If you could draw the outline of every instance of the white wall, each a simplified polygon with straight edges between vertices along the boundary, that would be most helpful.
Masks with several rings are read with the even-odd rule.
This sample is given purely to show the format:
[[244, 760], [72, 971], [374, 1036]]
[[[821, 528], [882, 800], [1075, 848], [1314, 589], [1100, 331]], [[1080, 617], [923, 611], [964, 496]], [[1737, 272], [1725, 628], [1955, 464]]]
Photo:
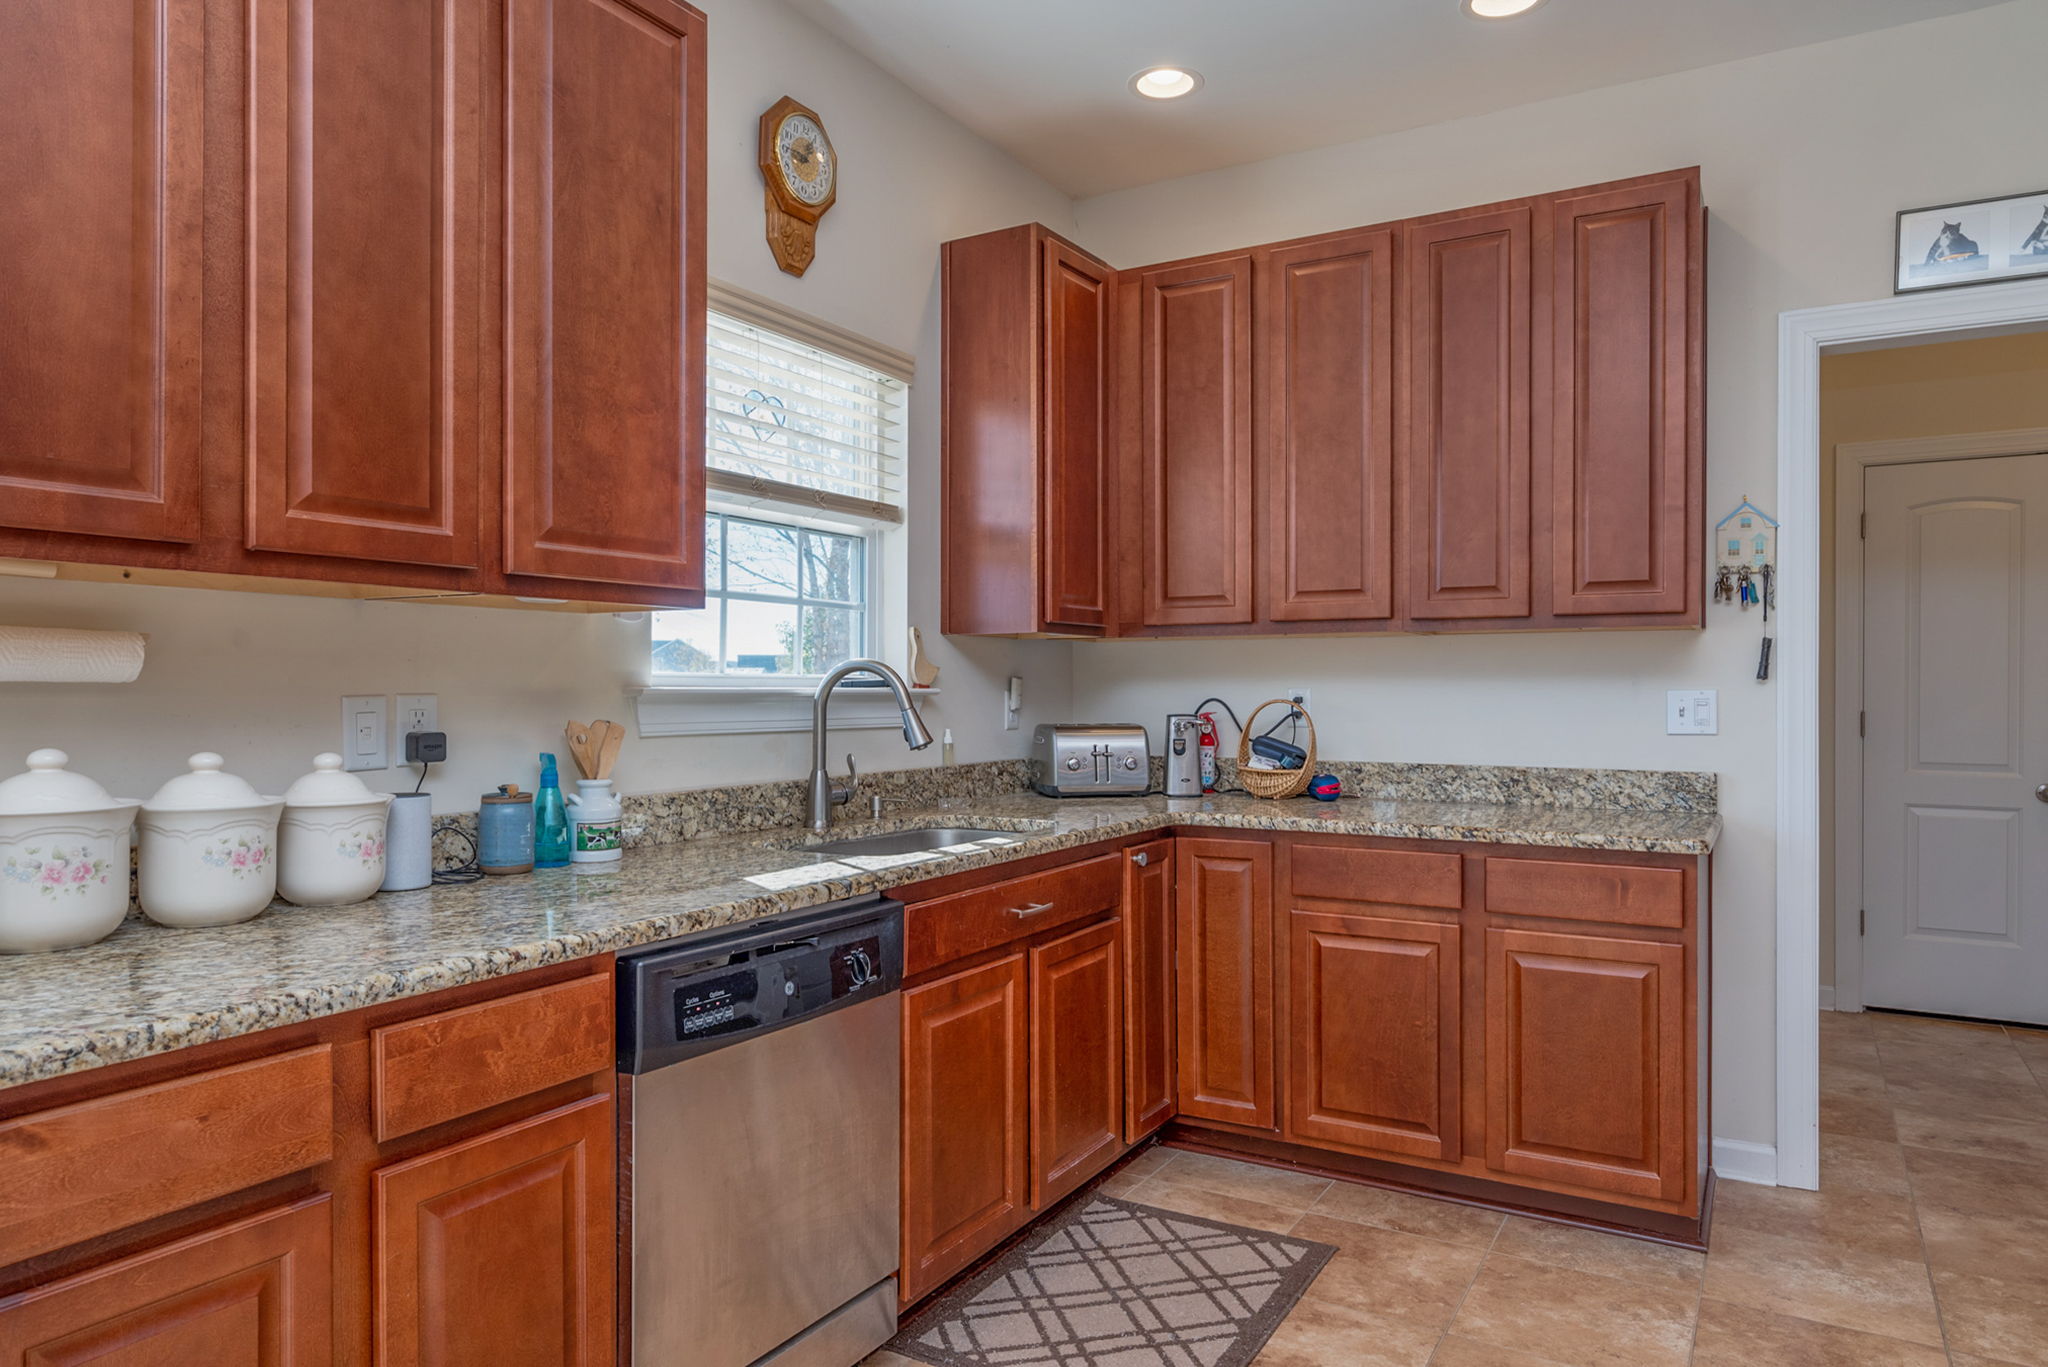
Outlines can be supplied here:
[[[910, 433], [912, 532], [909, 614], [943, 671], [942, 696], [926, 704], [933, 725], [953, 728], [960, 761], [1023, 755], [1031, 724], [1069, 714], [1069, 648], [1063, 644], [942, 640], [938, 625], [938, 243], [1033, 218], [1070, 230], [1070, 201], [776, 0], [700, 0], [710, 17], [708, 252], [710, 274], [917, 355]], [[559, 748], [562, 721], [607, 716], [630, 722], [622, 690], [645, 682], [645, 627], [608, 618], [0, 578], [0, 623], [143, 629], [154, 634], [143, 678], [126, 687], [58, 688], [0, 684], [0, 778], [31, 748], [52, 743], [73, 752], [75, 764], [123, 794], [145, 796], [193, 750], [219, 748], [239, 771], [270, 791], [307, 767], [312, 753], [339, 745], [339, 697], [345, 693], [434, 692], [456, 757], [433, 780], [439, 810], [474, 809], [477, 795], [506, 780], [531, 785], [536, 751]], [[776, 269], [763, 236], [761, 181], [754, 162], [758, 115], [785, 93], [820, 110], [843, 160], [841, 193], [819, 231], [817, 260], [801, 280]], [[641, 792], [801, 774], [807, 769], [807, 735], [630, 740], [619, 767], [622, 790]], [[854, 731], [837, 738], [868, 769], [939, 762], [937, 748], [912, 756], [891, 731]], [[1001, 731], [999, 693], [1012, 672], [1027, 678], [1026, 714], [1019, 732]], [[410, 787], [413, 775], [402, 767], [367, 777], [387, 788]]]
[[[1780, 311], [1888, 295], [1895, 209], [2034, 189], [2043, 178], [2036, 102], [2041, 54], [2048, 51], [2048, 4], [2029, 1], [1097, 197], [1077, 205], [1078, 240], [1121, 267], [1700, 163], [1709, 210], [1709, 521], [1747, 494], [1768, 509], [1775, 492], [1776, 319]], [[1764, 1144], [1774, 1141], [1773, 877], [1775, 685], [1754, 682], [1758, 621], [1714, 606], [1706, 632], [1335, 640], [1274, 644], [1108, 643], [1075, 649], [1075, 707], [1089, 717], [1159, 719], [1212, 691], [1253, 702], [1289, 684], [1311, 685], [1325, 751], [1348, 758], [1718, 770], [1727, 829], [1715, 905], [1714, 1134]], [[1664, 737], [1665, 688], [1717, 687], [1724, 712], [1717, 738]]]

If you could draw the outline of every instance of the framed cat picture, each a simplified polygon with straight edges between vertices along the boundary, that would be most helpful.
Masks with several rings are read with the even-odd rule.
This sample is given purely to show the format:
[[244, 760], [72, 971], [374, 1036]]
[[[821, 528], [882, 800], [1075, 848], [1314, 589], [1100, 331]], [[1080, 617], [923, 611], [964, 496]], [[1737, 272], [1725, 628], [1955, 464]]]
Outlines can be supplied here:
[[1899, 211], [1896, 225], [1895, 294], [1999, 282], [2048, 274], [2048, 189], [2022, 195]]

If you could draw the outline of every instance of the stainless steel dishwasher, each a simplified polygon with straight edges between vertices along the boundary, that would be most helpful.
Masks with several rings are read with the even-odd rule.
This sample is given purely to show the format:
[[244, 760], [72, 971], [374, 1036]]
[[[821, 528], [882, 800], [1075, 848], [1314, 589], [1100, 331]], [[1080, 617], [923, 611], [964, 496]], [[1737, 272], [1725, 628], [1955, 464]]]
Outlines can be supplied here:
[[896, 1331], [899, 1208], [901, 903], [871, 897], [694, 936], [620, 957], [621, 1192], [630, 1212], [630, 1322], [636, 1367], [751, 1367], [853, 1367]]

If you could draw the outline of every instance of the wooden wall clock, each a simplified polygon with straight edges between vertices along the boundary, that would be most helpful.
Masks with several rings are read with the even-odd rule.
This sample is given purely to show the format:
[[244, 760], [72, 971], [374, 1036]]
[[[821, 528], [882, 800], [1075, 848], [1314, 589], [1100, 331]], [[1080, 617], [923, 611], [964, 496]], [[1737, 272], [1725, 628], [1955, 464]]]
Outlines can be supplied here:
[[772, 106], [761, 116], [758, 160], [765, 182], [766, 238], [782, 271], [802, 276], [814, 258], [816, 225], [836, 199], [837, 157], [818, 114], [786, 96]]

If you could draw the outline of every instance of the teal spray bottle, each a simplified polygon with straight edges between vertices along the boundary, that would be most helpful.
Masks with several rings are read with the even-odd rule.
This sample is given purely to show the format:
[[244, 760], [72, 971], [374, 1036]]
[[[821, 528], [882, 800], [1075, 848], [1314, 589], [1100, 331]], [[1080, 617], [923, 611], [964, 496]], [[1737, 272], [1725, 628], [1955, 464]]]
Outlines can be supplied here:
[[571, 832], [564, 799], [559, 784], [555, 754], [542, 752], [540, 780], [534, 807], [535, 834], [534, 843], [534, 862], [536, 868], [567, 867], [571, 860]]

